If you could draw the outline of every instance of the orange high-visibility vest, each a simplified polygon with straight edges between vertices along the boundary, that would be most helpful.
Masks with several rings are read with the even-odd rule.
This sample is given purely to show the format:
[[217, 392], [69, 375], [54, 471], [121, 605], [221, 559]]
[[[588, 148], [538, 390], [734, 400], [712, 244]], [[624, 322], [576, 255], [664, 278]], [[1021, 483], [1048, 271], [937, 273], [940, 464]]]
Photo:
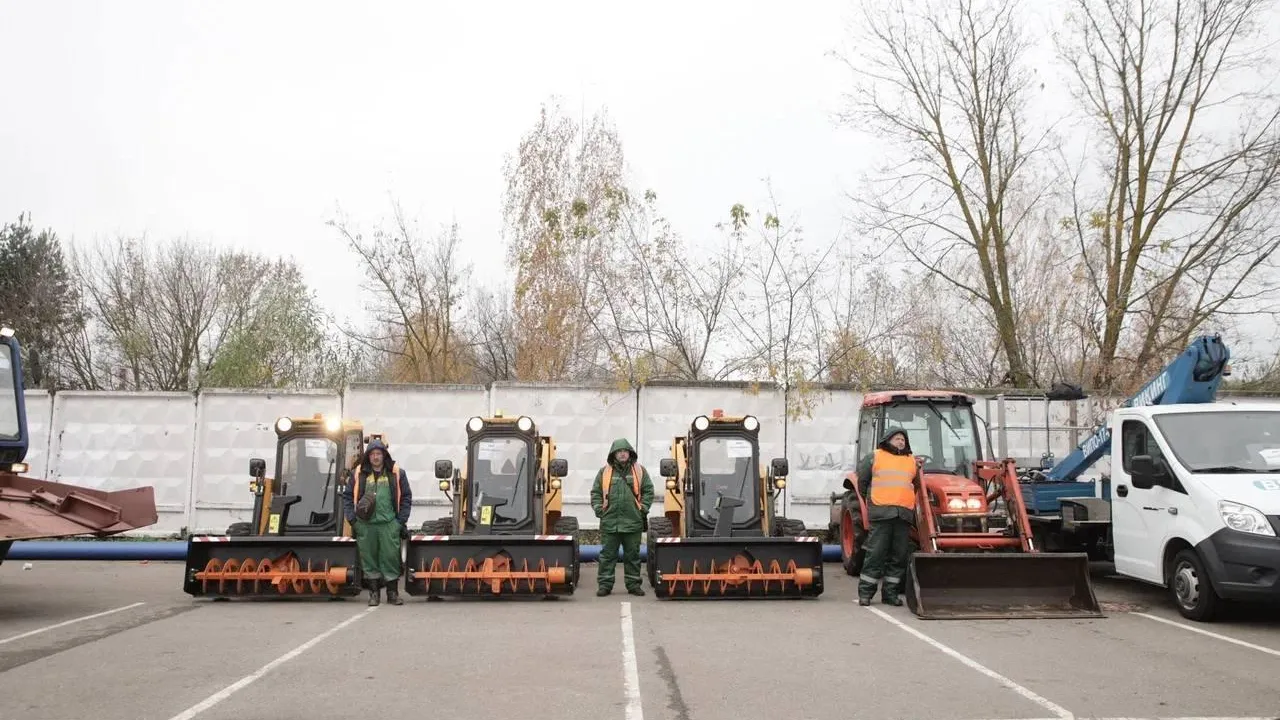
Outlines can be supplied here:
[[[397, 512], [401, 501], [401, 489], [399, 483], [399, 470], [398, 463], [393, 463], [390, 469], [390, 480], [393, 493], [394, 501]], [[363, 466], [358, 464], [353, 473], [352, 480], [352, 500], [353, 506], [359, 502], [360, 484]]]
[[915, 494], [913, 482], [917, 470], [915, 458], [911, 455], [896, 455], [878, 448], [874, 452], [870, 488], [870, 499], [873, 504], [883, 506], [899, 506], [911, 509], [915, 509]]
[[[633, 464], [631, 473], [632, 479], [632, 487], [635, 501], [637, 508], [643, 510], [643, 506], [640, 499], [641, 489], [641, 467], [637, 464]], [[602, 494], [603, 498], [602, 509], [608, 509], [609, 494], [613, 472], [613, 468], [612, 464], [607, 464], [604, 470], [602, 480]]]

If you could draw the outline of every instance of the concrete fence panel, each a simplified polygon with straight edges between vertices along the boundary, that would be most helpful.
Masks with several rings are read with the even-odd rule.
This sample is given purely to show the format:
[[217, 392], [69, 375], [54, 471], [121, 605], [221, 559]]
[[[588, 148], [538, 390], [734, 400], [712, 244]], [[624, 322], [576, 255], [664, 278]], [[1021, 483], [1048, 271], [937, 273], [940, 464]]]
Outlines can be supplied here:
[[790, 476], [785, 501], [777, 507], [789, 517], [803, 521], [811, 528], [825, 527], [829, 518], [830, 493], [840, 491], [844, 474], [854, 472], [857, 464], [858, 415], [861, 407], [861, 392], [825, 389], [816, 395], [806, 397], [806, 402], [812, 402], [807, 417], [791, 418], [787, 421], [787, 455], [790, 467]]
[[49, 392], [42, 390], [25, 390], [25, 398], [29, 443], [28, 451], [25, 460], [29, 467], [28, 477], [45, 477], [48, 473], [49, 448], [52, 428], [53, 397]]
[[222, 533], [231, 523], [252, 520], [253, 497], [249, 490], [249, 462], [251, 458], [261, 458], [267, 462], [267, 477], [278, 476], [275, 459], [277, 444], [275, 422], [280, 416], [313, 417], [317, 412], [329, 417], [341, 414], [341, 400], [338, 394], [324, 391], [304, 392], [287, 392], [211, 390], [201, 393], [196, 410], [197, 422], [192, 490], [188, 510], [188, 526], [193, 533]]
[[196, 423], [196, 397], [189, 393], [59, 392], [54, 397], [48, 478], [107, 491], [145, 485], [154, 485], [159, 517], [157, 524], [138, 533], [146, 535], [178, 533], [187, 525], [188, 500], [191, 492]]
[[424, 522], [449, 514], [449, 500], [439, 487], [433, 471], [437, 459], [450, 459], [458, 469], [465, 466], [466, 423], [469, 418], [489, 413], [489, 393], [486, 387], [475, 385], [399, 385], [357, 384], [349, 387], [344, 396], [343, 411], [345, 417], [361, 420], [367, 433], [374, 432], [386, 434], [392, 457], [407, 473], [414, 496], [409, 528], [416, 531]]

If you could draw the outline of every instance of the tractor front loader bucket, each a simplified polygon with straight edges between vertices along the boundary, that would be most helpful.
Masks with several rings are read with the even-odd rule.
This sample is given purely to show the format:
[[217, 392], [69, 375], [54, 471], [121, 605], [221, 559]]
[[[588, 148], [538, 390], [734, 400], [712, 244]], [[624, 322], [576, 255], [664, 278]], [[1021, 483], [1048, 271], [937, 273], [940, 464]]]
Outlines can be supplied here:
[[345, 536], [194, 536], [189, 539], [183, 590], [194, 597], [352, 597], [361, 592], [358, 568], [358, 550], [354, 539]]
[[8, 473], [0, 473], [0, 542], [89, 535], [105, 537], [153, 525], [158, 519], [153, 487], [149, 486], [115, 491], [103, 491], [75, 485], [25, 477]]
[[656, 537], [649, 550], [650, 578], [657, 597], [675, 599], [758, 599], [816, 597], [823, 592], [823, 564], [821, 539], [817, 537], [708, 536], [704, 537]]
[[579, 544], [575, 535], [532, 535], [464, 534], [460, 535], [412, 535], [408, 543], [405, 573], [405, 589], [409, 595], [434, 597], [457, 596], [534, 596], [571, 595], [577, 586], [579, 571]]
[[1087, 553], [922, 553], [916, 552], [910, 560], [906, 599], [909, 609], [922, 619], [1019, 619], [1104, 617], [1092, 586]]

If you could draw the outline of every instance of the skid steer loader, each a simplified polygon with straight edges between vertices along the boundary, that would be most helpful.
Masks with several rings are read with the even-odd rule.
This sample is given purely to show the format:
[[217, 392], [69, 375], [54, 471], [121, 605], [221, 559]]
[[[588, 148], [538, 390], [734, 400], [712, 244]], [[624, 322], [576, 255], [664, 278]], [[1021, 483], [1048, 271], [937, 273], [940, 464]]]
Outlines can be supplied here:
[[[856, 456], [862, 458], [873, 452], [879, 439], [892, 427], [906, 431], [910, 448], [917, 460], [916, 497], [917, 523], [911, 534], [912, 553], [902, 592], [910, 611], [924, 619], [1082, 618], [1103, 616], [1091, 582], [1087, 553], [1042, 553], [1034, 540], [1012, 458], [1000, 462], [984, 460], [971, 396], [950, 392], [887, 391], [864, 394], [860, 413]], [[842, 563], [847, 575], [860, 576], [869, 526], [866, 499], [859, 493], [857, 471], [846, 474], [843, 494], [832, 493], [830, 532], [840, 540]]]
[[450, 516], [424, 522], [420, 533], [410, 537], [406, 558], [406, 592], [438, 600], [445, 596], [531, 596], [554, 597], [573, 594], [579, 579], [579, 519], [562, 514], [562, 483], [569, 470], [566, 459], [556, 458], [553, 438], [540, 434], [531, 417], [509, 418], [497, 413], [493, 418], [472, 417], [468, 422], [465, 468], [455, 468], [449, 459], [438, 460], [434, 469], [440, 488], [453, 503]]
[[356, 542], [341, 509], [341, 492], [366, 443], [378, 435], [365, 436], [360, 422], [316, 415], [310, 418], [280, 417], [275, 424], [277, 443], [273, 476], [267, 476], [265, 459], [251, 458], [249, 489], [254, 498], [252, 521], [232, 523], [224, 535], [196, 535], [189, 538], [183, 590], [192, 596], [222, 599], [238, 597], [345, 597], [358, 595], [362, 588]]
[[671, 446], [672, 457], [660, 461], [660, 473], [666, 481], [662, 515], [648, 519], [647, 544], [647, 568], [650, 582], [658, 598], [787, 598], [816, 597], [824, 591], [821, 538], [808, 535], [803, 522], [777, 515], [774, 500], [786, 489], [787, 458], [773, 458], [767, 470], [759, 465], [759, 420], [752, 416], [727, 417], [717, 408], [710, 417], [701, 415], [694, 419], [686, 435], [675, 437]]

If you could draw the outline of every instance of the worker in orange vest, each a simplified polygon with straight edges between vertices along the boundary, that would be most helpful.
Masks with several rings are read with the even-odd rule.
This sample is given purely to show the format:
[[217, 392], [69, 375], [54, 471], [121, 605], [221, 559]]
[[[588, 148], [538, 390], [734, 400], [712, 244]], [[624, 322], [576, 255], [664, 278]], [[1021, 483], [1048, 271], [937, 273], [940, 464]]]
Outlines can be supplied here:
[[917, 466], [906, 432], [899, 428], [889, 428], [873, 452], [863, 458], [858, 467], [858, 488], [867, 505], [869, 521], [871, 525], [866, 554], [859, 578], [858, 589], [859, 604], [866, 607], [870, 604], [878, 586], [883, 579], [882, 599], [887, 605], [902, 605], [900, 593], [910, 554], [909, 534], [916, 521], [916, 489]]
[[591, 492], [591, 502], [596, 517], [600, 519], [602, 546], [598, 561], [598, 596], [610, 595], [614, 586], [618, 549], [622, 546], [624, 561], [624, 581], [628, 592], [633, 595], [643, 596], [640, 556], [641, 533], [647, 529], [647, 515], [654, 498], [654, 488], [647, 470], [638, 463], [638, 456], [632, 445], [624, 438], [619, 438], [611, 445], [606, 463], [596, 475]]

